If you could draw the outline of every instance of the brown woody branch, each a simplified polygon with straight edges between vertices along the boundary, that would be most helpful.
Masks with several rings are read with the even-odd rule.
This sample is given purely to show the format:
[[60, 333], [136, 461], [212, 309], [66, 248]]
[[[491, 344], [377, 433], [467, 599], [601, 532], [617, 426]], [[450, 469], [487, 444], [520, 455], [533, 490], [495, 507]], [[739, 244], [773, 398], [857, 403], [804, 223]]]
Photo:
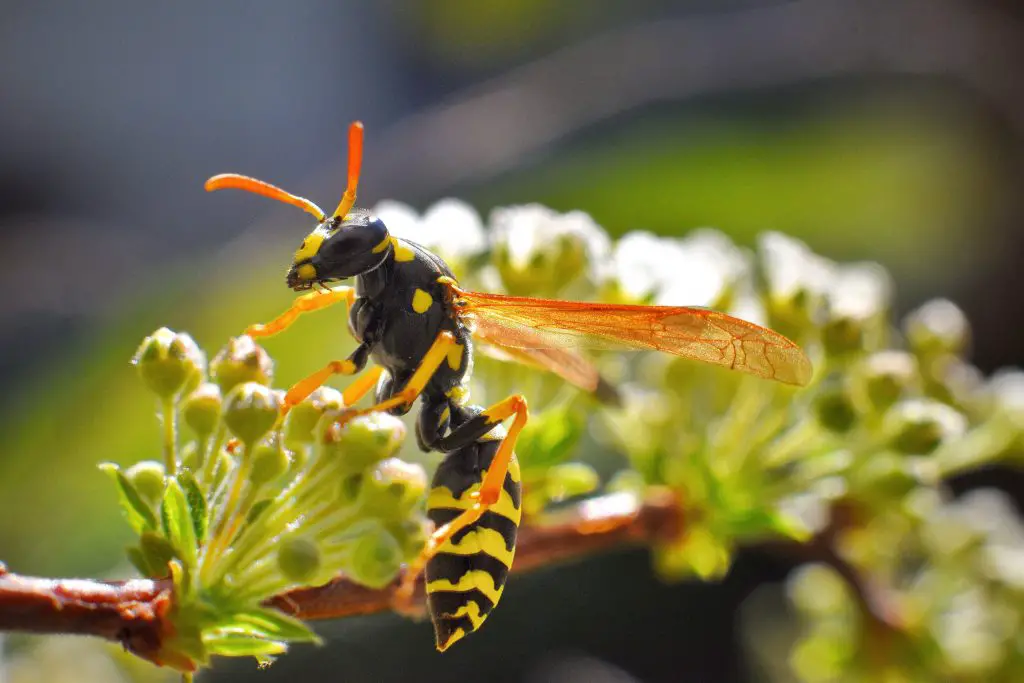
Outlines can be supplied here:
[[[130, 652], [160, 664], [160, 645], [172, 627], [164, 618], [172, 604], [172, 593], [169, 581], [144, 579], [116, 582], [70, 579], [45, 579], [19, 576], [8, 572], [0, 563], [0, 631], [90, 635], [121, 643]], [[520, 532], [514, 570], [518, 572], [577, 558], [624, 545], [640, 545], [679, 537], [685, 530], [684, 510], [677, 497], [669, 491], [658, 491], [639, 505], [626, 493], [598, 497], [546, 518], [544, 524], [524, 524]], [[341, 576], [322, 587], [298, 589], [271, 599], [268, 604], [307, 621], [369, 614], [396, 609], [396, 591], [399, 579], [383, 589], [368, 589]], [[892, 614], [881, 595], [865, 586], [855, 571], [828, 549], [832, 531], [799, 548], [803, 551], [823, 550], [816, 559], [829, 563], [849, 581], [867, 615], [876, 623], [893, 626]], [[417, 585], [415, 604], [423, 605], [424, 588], [422, 578]]]

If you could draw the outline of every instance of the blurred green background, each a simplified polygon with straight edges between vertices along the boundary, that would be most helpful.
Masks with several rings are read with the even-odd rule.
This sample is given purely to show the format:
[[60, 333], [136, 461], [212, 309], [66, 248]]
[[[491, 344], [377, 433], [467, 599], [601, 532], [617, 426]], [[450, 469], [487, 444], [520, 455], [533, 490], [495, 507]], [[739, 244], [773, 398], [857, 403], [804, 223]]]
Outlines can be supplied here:
[[[113, 0], [97, 4], [11, 3], [0, 26], [0, 374], [0, 558], [19, 573], [118, 576], [127, 532], [97, 461], [153, 458], [159, 439], [154, 410], [128, 362], [138, 341], [159, 325], [190, 331], [210, 353], [248, 324], [279, 313], [291, 299], [282, 277], [293, 249], [309, 227], [302, 213], [239, 196], [206, 196], [201, 183], [215, 172], [234, 171], [262, 178], [330, 207], [342, 189], [347, 122], [359, 118], [368, 126], [361, 204], [392, 197], [422, 209], [443, 196], [461, 196], [486, 216], [494, 206], [537, 201], [561, 210], [583, 209], [615, 236], [637, 228], [671, 236], [712, 225], [748, 246], [763, 229], [789, 232], [831, 259], [878, 260], [894, 272], [901, 312], [936, 294], [960, 303], [975, 326], [974, 360], [983, 371], [1024, 361], [1024, 305], [1018, 278], [1024, 250], [1024, 13], [1014, 1], [895, 0], [571, 2], [435, 0], [417, 2], [178, 3], [159, 6]], [[297, 654], [256, 675], [249, 661], [218, 668], [207, 680], [408, 680], [550, 681], [750, 681], [763, 679], [742, 638], [739, 614], [749, 593], [786, 575], [783, 559], [749, 550], [723, 584], [663, 587], [652, 577], [644, 553], [627, 553], [514, 579], [489, 627], [443, 658], [434, 655], [428, 626], [386, 616], [322, 625], [329, 647]], [[277, 385], [288, 384], [342, 353], [348, 343], [343, 318], [326, 311], [266, 344], [278, 362]], [[995, 472], [957, 486], [995, 483], [1019, 495], [1022, 483], [1011, 472]], [[12, 661], [37, 647], [37, 640], [9, 639], [5, 656]], [[786, 614], [768, 598], [758, 601], [785, 631]], [[96, 680], [70, 668], [48, 680]]]

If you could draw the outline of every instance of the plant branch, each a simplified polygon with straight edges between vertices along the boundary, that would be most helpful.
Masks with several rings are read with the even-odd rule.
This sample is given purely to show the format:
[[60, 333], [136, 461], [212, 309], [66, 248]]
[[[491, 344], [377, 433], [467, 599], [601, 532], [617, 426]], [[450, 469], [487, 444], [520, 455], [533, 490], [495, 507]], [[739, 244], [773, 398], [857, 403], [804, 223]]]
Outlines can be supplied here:
[[[170, 581], [142, 579], [119, 582], [24, 577], [9, 573], [0, 563], [0, 631], [90, 635], [121, 643], [128, 651], [159, 664], [160, 644], [172, 630], [164, 618], [173, 604]], [[629, 494], [607, 494], [545, 516], [542, 521], [526, 524], [520, 529], [514, 571], [520, 572], [578, 558], [625, 545], [645, 545], [678, 537], [685, 532], [684, 508], [675, 494], [666, 490], [654, 490], [641, 505]], [[306, 621], [330, 619], [397, 610], [396, 595], [400, 579], [381, 589], [369, 589], [341, 576], [321, 587], [297, 589], [271, 599], [267, 604]], [[830, 541], [835, 532], [831, 529], [799, 548], [801, 555], [808, 554], [835, 567], [850, 584], [869, 619], [880, 624], [897, 628], [886, 598], [860, 578], [855, 570], [831, 552]], [[424, 605], [423, 578], [417, 583], [415, 605]]]

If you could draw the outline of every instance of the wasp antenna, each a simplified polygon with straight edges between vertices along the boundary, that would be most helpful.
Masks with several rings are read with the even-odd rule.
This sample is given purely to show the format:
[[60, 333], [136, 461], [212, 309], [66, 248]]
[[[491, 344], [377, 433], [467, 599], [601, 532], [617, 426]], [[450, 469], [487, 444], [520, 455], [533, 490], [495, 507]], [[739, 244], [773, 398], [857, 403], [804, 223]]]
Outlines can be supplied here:
[[271, 184], [246, 176], [235, 174], [221, 174], [212, 177], [207, 180], [204, 187], [208, 191], [214, 191], [222, 189], [239, 189], [274, 199], [300, 208], [316, 217], [321, 223], [325, 218], [325, 213], [314, 203], [308, 199], [291, 194]]
[[363, 142], [363, 124], [359, 121], [355, 121], [349, 126], [349, 152], [348, 175], [348, 185], [338, 206], [333, 215], [342, 218], [351, 210], [355, 203], [361, 166]]

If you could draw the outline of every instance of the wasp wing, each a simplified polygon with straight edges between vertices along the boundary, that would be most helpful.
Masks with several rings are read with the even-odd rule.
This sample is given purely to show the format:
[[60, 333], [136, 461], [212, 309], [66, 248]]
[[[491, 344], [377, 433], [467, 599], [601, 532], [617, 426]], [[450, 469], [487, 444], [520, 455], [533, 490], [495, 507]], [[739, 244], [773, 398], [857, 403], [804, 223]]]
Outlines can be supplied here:
[[[622, 401], [617, 389], [601, 376], [596, 367], [588, 360], [572, 349], [545, 345], [543, 337], [538, 337], [531, 346], [509, 346], [505, 342], [507, 328], [486, 317], [481, 317], [474, 321], [474, 337], [484, 343], [479, 347], [482, 352], [493, 358], [508, 362], [515, 362], [554, 373], [570, 383], [592, 394], [599, 400], [608, 404], [617, 405]], [[529, 334], [529, 330], [522, 330], [523, 335]]]
[[570, 349], [587, 348], [618, 350], [655, 350], [724, 367], [789, 384], [806, 385], [811, 378], [812, 366], [804, 352], [789, 339], [771, 330], [716, 311], [701, 308], [608, 304], [539, 299], [459, 290], [457, 297], [462, 301], [461, 314], [475, 322], [477, 336], [502, 348], [522, 350], [535, 359], [540, 356], [555, 366], [569, 356], [577, 357]]

